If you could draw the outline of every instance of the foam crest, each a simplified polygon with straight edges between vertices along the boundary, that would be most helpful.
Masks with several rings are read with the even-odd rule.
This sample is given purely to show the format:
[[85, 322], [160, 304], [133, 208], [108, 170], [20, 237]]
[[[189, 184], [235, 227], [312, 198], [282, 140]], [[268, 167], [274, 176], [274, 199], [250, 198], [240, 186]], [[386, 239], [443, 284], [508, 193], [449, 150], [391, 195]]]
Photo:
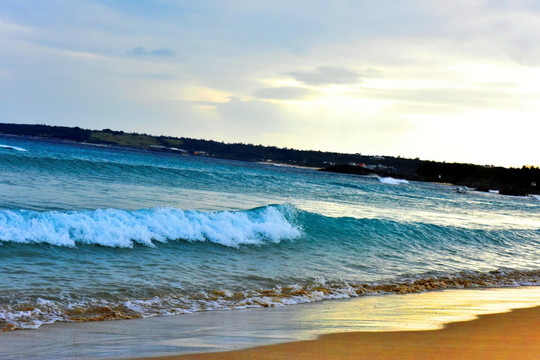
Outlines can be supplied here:
[[402, 179], [397, 179], [390, 177], [383, 177], [385, 178], [378, 177], [378, 179], [381, 183], [394, 185], [401, 184], [406, 184], [410, 183], [406, 180]]
[[58, 321], [78, 322], [128, 319], [146, 317], [178, 315], [204, 311], [229, 310], [239, 310], [249, 308], [283, 306], [337, 299], [347, 299], [366, 295], [405, 294], [452, 289], [467, 289], [530, 286], [540, 286], [540, 270], [511, 270], [499, 269], [490, 272], [464, 271], [457, 273], [441, 273], [437, 275], [420, 274], [416, 276], [382, 282], [365, 283], [340, 281], [328, 281], [320, 276], [304, 284], [278, 285], [264, 289], [246, 289], [239, 291], [232, 291], [225, 289], [219, 289], [180, 294], [165, 294], [148, 298], [132, 298], [113, 301], [101, 299], [86, 298], [77, 300], [69, 299], [47, 300], [39, 298], [33, 301], [18, 300], [13, 304], [0, 304], [0, 331], [9, 331], [19, 329], [32, 329]]
[[7, 149], [19, 151], [26, 152], [27, 150], [23, 148], [13, 146], [9, 145], [6, 145], [0, 144], [0, 149]]
[[152, 247], [155, 242], [166, 242], [170, 240], [207, 241], [230, 247], [237, 247], [244, 244], [262, 244], [268, 242], [277, 243], [285, 239], [289, 240], [301, 236], [301, 229], [290, 221], [294, 208], [288, 205], [281, 205], [236, 212], [208, 212], [186, 211], [174, 208], [159, 208], [130, 211], [115, 209], [103, 209], [91, 211], [47, 212], [0, 210], [0, 241], [22, 243], [45, 243], [58, 246], [74, 247], [78, 244], [85, 244], [124, 248], [132, 247], [135, 243]]

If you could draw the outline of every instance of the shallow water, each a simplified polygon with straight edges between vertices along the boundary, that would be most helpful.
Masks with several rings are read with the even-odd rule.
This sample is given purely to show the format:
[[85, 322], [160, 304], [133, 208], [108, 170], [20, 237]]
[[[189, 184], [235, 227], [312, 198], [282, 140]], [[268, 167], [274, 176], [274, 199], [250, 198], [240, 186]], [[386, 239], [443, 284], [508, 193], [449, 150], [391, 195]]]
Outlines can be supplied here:
[[482, 193], [458, 194], [452, 186], [318, 172], [312, 170], [268, 165], [31, 139], [0, 137], [0, 328], [34, 328], [57, 321], [81, 321], [169, 315], [221, 309], [278, 306], [379, 293], [404, 293], [437, 289], [534, 285], [540, 284], [540, 201], [533, 197], [511, 197]]

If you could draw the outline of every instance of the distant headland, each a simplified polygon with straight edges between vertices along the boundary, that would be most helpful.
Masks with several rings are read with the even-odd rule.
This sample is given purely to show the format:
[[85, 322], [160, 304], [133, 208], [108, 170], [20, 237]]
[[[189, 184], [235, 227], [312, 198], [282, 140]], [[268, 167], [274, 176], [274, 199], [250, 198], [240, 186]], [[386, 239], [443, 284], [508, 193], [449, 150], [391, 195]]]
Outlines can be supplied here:
[[90, 130], [77, 127], [0, 123], [0, 134], [22, 136], [38, 137], [55, 140], [71, 141], [83, 143], [115, 146], [185, 155], [204, 156], [235, 160], [285, 164], [296, 166], [313, 167], [323, 171], [363, 175], [391, 176], [411, 180], [449, 183], [482, 191], [491, 191], [506, 195], [515, 195], [540, 194], [540, 168], [536, 167], [509, 168], [468, 164], [439, 162], [388, 156], [376, 156], [284, 148], [240, 143], [230, 143], [182, 137], [156, 136], [105, 129], [101, 130]]

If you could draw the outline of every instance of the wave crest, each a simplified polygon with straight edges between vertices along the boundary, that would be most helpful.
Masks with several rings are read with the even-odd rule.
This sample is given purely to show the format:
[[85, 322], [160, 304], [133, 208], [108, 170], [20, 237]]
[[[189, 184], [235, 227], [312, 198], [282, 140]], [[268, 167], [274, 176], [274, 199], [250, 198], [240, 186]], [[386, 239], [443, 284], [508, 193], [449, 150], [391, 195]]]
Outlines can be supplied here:
[[28, 151], [27, 150], [23, 148], [18, 147], [9, 145], [0, 144], [0, 148], [4, 149], [13, 150], [24, 152]]
[[170, 240], [207, 241], [230, 247], [237, 247], [244, 244], [262, 244], [266, 242], [278, 243], [282, 240], [297, 239], [302, 233], [301, 229], [292, 222], [294, 208], [289, 205], [278, 205], [237, 212], [208, 212], [186, 211], [175, 208], [157, 208], [132, 211], [116, 209], [101, 209], [90, 211], [52, 212], [41, 212], [22, 210], [0, 210], [0, 241], [22, 243], [44, 243], [57, 246], [74, 247], [78, 244], [100, 245], [110, 247], [129, 248], [136, 244], [153, 247], [155, 242], [166, 242]]
[[396, 179], [391, 177], [387, 177], [381, 178], [382, 177], [377, 177], [380, 183], [395, 185], [402, 184], [409, 184], [409, 181], [402, 179]]

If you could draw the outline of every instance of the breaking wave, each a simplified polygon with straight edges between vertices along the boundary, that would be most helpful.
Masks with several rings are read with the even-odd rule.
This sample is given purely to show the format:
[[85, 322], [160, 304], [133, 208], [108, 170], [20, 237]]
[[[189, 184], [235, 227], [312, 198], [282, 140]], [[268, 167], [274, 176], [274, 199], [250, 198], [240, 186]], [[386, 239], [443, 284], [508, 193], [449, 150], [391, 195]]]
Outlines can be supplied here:
[[406, 180], [402, 179], [397, 179], [390, 177], [383, 177], [385, 178], [378, 177], [378, 179], [381, 183], [394, 185], [401, 184], [408, 184], [410, 183]]
[[288, 205], [271, 205], [265, 207], [244, 211], [201, 212], [184, 210], [175, 208], [157, 208], [132, 211], [116, 209], [104, 209], [88, 211], [51, 212], [40, 212], [25, 210], [0, 210], [0, 242], [28, 243], [44, 243], [57, 246], [74, 247], [78, 245], [99, 245], [109, 247], [130, 248], [137, 244], [153, 247], [155, 242], [166, 242], [170, 240], [207, 241], [229, 247], [236, 247], [247, 244], [278, 243], [282, 240], [291, 240], [299, 237], [302, 233], [302, 229], [293, 223], [295, 208]]
[[27, 150], [23, 148], [18, 147], [9, 145], [0, 144], [0, 149], [7, 149], [19, 151], [26, 152]]

